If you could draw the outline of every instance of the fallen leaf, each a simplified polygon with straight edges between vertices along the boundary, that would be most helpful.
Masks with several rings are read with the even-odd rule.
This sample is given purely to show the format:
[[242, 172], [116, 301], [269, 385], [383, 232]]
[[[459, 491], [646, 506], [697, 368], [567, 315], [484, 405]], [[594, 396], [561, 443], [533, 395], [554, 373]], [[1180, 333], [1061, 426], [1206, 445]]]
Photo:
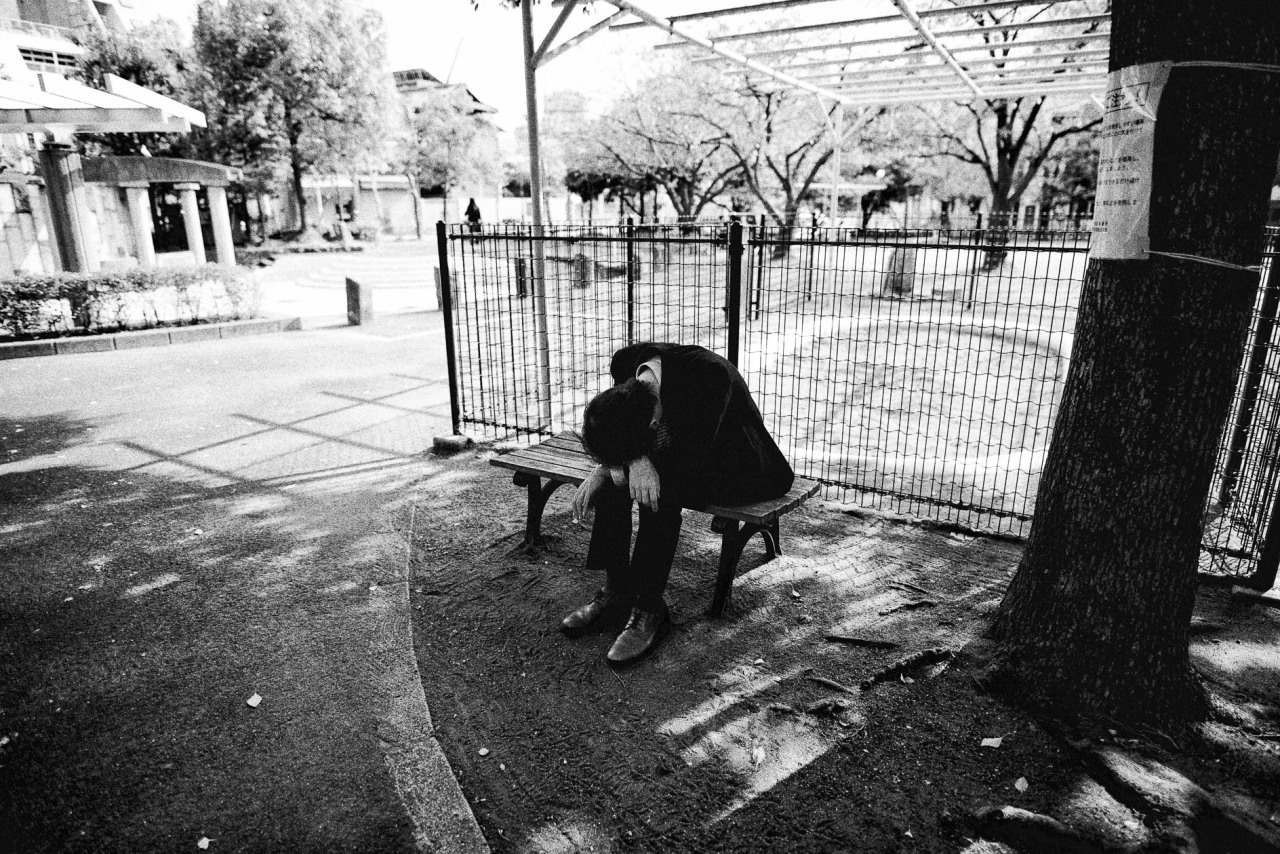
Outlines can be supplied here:
[[197, 843], [197, 848], [204, 850], [209, 848], [211, 840], [206, 837], [202, 837]]
[[478, 754], [482, 757], [489, 755], [490, 751], [488, 748], [479, 748]]
[[247, 699], [246, 704], [253, 708], [257, 708], [263, 699], [259, 694], [255, 693], [251, 697]]
[[986, 747], [999, 748], [1002, 744], [1003, 737], [993, 737], [991, 738], [986, 738], [982, 739], [981, 744], [982, 747]]
[[1029, 783], [1025, 777], [1021, 777], [1015, 781], [1014, 786], [1019, 792], [1026, 792], [1029, 787]]

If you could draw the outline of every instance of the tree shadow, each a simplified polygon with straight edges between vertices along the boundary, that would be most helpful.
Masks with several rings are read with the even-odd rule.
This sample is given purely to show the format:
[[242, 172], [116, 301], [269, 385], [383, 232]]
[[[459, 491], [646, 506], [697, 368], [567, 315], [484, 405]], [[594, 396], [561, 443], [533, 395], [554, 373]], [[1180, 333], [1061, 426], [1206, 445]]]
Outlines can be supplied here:
[[[277, 465], [260, 467], [212, 461], [213, 443], [172, 453], [137, 442], [118, 443], [148, 461], [118, 468], [66, 462], [63, 453], [91, 440], [93, 423], [53, 415], [0, 422], [5, 450], [16, 449], [0, 479], [6, 535], [0, 544], [0, 651], [0, 822], [14, 851], [173, 851], [208, 836], [216, 844], [265, 850], [404, 851], [412, 846], [412, 829], [387, 774], [370, 695], [369, 646], [378, 624], [370, 589], [402, 577], [411, 485], [422, 475], [422, 461], [361, 437], [328, 436], [329, 449], [302, 466], [298, 446], [279, 448]], [[276, 435], [289, 424], [256, 424]]]

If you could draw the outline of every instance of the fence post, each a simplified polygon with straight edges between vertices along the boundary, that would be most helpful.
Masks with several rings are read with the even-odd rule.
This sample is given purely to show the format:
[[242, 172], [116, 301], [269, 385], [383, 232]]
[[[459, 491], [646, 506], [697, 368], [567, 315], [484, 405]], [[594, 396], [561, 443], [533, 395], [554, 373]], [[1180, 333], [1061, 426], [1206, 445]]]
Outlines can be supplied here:
[[[1244, 372], [1240, 403], [1236, 411], [1228, 453], [1224, 468], [1218, 502], [1225, 507], [1231, 502], [1243, 461], [1245, 447], [1254, 419], [1262, 376], [1268, 356], [1267, 349], [1273, 337], [1280, 305], [1280, 283], [1275, 282], [1276, 258], [1267, 265], [1266, 277], [1259, 283], [1264, 295], [1259, 312], [1258, 327], [1252, 342], [1247, 365]], [[1275, 251], [1275, 237], [1268, 251]]]
[[736, 219], [729, 224], [728, 266], [727, 352], [726, 358], [736, 367], [739, 360], [740, 332], [742, 295], [741, 286], [743, 243], [743, 231], [741, 222]]
[[764, 290], [764, 233], [765, 225], [754, 225], [748, 233], [750, 246], [750, 236], [756, 236], [755, 261], [754, 275], [749, 275], [750, 289], [748, 293], [751, 303], [751, 320], [760, 320], [760, 303]]
[[636, 259], [634, 219], [628, 216], [625, 228], [626, 276], [626, 338], [629, 344], [636, 344], [635, 307]]
[[[980, 227], [973, 231], [973, 243], [975, 248], [972, 254], [968, 287], [968, 297], [964, 307], [965, 311], [971, 311], [974, 307], [976, 284], [981, 253], [979, 249], [983, 233]], [[979, 212], [979, 224], [982, 216]]]
[[805, 294], [808, 301], [812, 299], [816, 257], [817, 237], [818, 232], [817, 225], [816, 212], [812, 214], [811, 228], [810, 226], [809, 256], [807, 268], [807, 277]]
[[439, 257], [441, 307], [443, 314], [452, 429], [454, 435], [460, 435], [461, 418], [457, 372], [457, 361], [454, 336], [453, 315], [452, 283], [449, 273], [446, 224], [442, 221], [438, 221], [436, 227]]

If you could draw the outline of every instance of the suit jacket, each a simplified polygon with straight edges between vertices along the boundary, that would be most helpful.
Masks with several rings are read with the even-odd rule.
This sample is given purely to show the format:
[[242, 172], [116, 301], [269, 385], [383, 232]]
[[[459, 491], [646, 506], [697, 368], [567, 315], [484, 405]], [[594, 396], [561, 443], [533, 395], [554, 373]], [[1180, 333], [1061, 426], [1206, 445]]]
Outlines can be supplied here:
[[610, 372], [616, 385], [634, 377], [639, 366], [658, 356], [662, 366], [660, 389], [662, 418], [670, 437], [670, 447], [656, 450], [652, 456], [664, 493], [673, 488], [683, 504], [695, 507], [705, 503], [744, 504], [785, 494], [793, 482], [794, 472], [764, 425], [760, 412], [737, 369], [723, 357], [696, 345], [644, 342], [621, 349], [612, 358]]

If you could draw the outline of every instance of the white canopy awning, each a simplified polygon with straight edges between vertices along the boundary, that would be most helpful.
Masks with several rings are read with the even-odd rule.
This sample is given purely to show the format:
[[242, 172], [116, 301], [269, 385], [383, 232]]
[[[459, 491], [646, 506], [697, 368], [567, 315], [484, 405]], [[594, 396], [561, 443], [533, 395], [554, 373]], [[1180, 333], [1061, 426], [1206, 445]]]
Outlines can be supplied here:
[[56, 74], [36, 74], [38, 85], [0, 80], [0, 133], [48, 133], [60, 139], [78, 133], [188, 133], [193, 126], [205, 127], [204, 113], [116, 76], [107, 74], [107, 91], [95, 89]]

